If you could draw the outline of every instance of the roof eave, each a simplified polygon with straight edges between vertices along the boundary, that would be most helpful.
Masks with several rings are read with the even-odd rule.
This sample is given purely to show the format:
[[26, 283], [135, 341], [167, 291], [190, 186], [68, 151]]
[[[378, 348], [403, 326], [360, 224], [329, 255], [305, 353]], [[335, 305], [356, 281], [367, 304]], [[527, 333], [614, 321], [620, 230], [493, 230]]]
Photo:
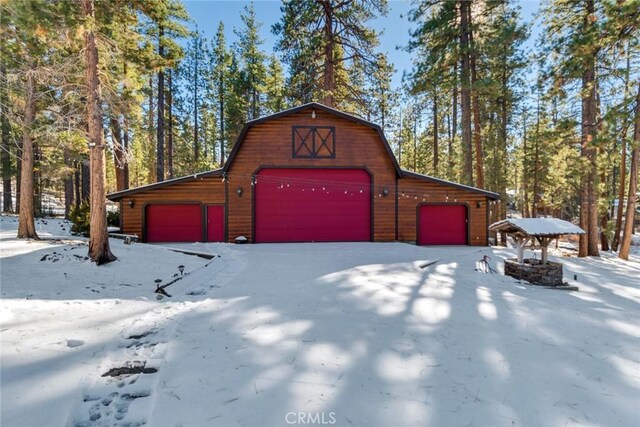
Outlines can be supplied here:
[[176, 184], [193, 180], [210, 177], [222, 176], [224, 172], [222, 168], [194, 174], [176, 178], [142, 186], [107, 194], [106, 198], [112, 201], [116, 201], [124, 197], [136, 194], [141, 192], [153, 190]]
[[500, 199], [500, 194], [486, 190], [449, 181], [433, 177], [402, 169], [401, 172], [403, 177], [404, 176], [410, 177], [426, 181], [437, 183], [444, 185], [448, 185], [456, 188], [481, 194], [493, 200], [497, 200]]

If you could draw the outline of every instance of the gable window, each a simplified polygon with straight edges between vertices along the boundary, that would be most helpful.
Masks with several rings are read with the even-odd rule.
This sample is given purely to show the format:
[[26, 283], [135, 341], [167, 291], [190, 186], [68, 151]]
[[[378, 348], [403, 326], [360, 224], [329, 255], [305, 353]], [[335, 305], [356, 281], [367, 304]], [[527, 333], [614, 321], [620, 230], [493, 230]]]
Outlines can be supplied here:
[[292, 158], [335, 158], [335, 128], [327, 126], [292, 126]]

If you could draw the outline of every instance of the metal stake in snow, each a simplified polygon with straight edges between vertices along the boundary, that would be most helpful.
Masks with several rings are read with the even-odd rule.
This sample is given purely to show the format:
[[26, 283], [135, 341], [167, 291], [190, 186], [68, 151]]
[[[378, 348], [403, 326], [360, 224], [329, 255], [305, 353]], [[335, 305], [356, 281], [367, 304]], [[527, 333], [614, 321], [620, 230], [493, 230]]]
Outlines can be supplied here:
[[484, 255], [482, 259], [476, 262], [476, 266], [475, 270], [480, 272], [494, 274], [492, 273], [497, 273], [491, 266], [489, 262], [490, 262], [491, 258], [487, 255]]
[[156, 284], [156, 289], [154, 292], [158, 294], [159, 298], [161, 298], [160, 295], [165, 295], [163, 296], [171, 297], [165, 290], [165, 288], [171, 284], [171, 283], [161, 286], [160, 285], [161, 281], [162, 283], [162, 279], [157, 279], [154, 281]]

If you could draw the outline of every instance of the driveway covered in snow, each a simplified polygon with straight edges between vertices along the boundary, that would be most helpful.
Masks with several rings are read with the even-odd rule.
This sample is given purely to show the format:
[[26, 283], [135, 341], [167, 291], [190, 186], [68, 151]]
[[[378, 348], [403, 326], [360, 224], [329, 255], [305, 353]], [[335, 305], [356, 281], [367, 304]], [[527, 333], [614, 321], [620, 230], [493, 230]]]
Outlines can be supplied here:
[[[124, 424], [245, 426], [323, 424], [346, 425], [637, 425], [640, 421], [640, 292], [637, 279], [640, 263], [605, 258], [585, 260], [564, 257], [565, 276], [580, 287], [580, 292], [561, 292], [532, 287], [501, 275], [474, 272], [475, 262], [487, 254], [495, 261], [514, 254], [511, 249], [458, 247], [428, 248], [396, 243], [331, 244], [189, 245], [193, 249], [221, 255], [209, 261], [146, 245], [113, 245], [121, 260], [103, 269], [80, 260], [56, 263], [39, 262], [56, 272], [82, 276], [83, 269], [103, 276], [101, 293], [53, 280], [45, 286], [20, 280], [16, 270], [30, 259], [41, 259], [51, 248], [26, 253], [17, 242], [4, 239], [15, 255], [2, 254], [2, 422], [26, 425], [57, 417], [55, 424], [98, 425]], [[174, 296], [158, 301], [150, 291], [155, 275], [172, 276], [139, 262], [133, 288], [107, 279], [147, 251], [157, 253], [163, 265], [190, 262], [188, 276], [166, 289]], [[158, 372], [116, 377], [101, 377], [110, 367], [143, 365]], [[62, 295], [50, 292], [64, 284]], [[58, 411], [46, 412], [53, 401]]]

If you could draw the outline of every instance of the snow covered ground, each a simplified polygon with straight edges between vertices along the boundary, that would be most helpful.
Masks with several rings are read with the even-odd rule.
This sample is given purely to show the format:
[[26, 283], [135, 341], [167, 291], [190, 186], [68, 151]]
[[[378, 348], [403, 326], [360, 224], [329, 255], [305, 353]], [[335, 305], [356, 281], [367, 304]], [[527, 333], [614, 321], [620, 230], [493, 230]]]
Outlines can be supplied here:
[[[514, 256], [513, 249], [454, 247], [425, 248], [401, 243], [228, 245], [224, 244], [171, 245], [218, 255], [210, 260], [178, 253], [163, 247], [110, 241], [119, 261], [98, 268], [86, 259], [86, 241], [68, 235], [69, 224], [59, 220], [38, 220], [40, 243], [15, 240], [16, 217], [0, 217], [1, 426], [69, 425], [76, 426], [139, 425], [195, 426], [344, 425], [348, 426], [551, 425], [640, 425], [640, 260], [621, 261], [608, 254], [595, 260], [563, 257], [565, 280], [580, 287], [580, 293], [536, 288], [501, 275], [474, 272], [475, 261], [489, 254], [492, 266], [502, 270], [501, 258]], [[180, 277], [178, 265], [185, 265], [184, 277], [167, 288], [171, 298], [156, 299], [154, 279], [167, 283]], [[101, 376], [116, 367], [138, 374]]]

